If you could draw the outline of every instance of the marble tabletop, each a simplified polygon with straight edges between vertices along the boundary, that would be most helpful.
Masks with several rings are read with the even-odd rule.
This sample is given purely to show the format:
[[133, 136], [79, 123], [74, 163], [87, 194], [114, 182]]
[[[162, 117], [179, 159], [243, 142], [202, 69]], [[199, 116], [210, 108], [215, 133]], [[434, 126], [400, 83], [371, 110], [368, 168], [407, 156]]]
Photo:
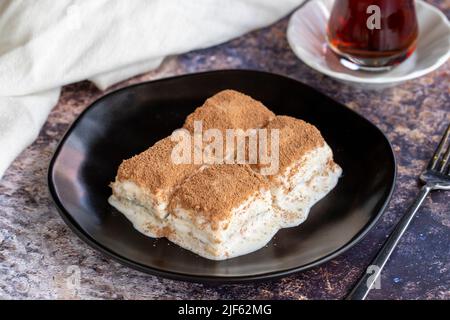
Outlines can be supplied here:
[[[357, 280], [418, 191], [419, 185], [417, 177], [432, 153], [445, 127], [450, 121], [450, 62], [431, 74], [395, 87], [376, 91], [367, 91], [339, 83], [310, 69], [295, 57], [288, 45], [285, 35], [287, 18], [274, 25], [251, 33], [225, 44], [167, 59], [159, 69], [136, 77], [102, 92], [87, 81], [65, 86], [60, 99], [36, 141], [19, 156], [0, 181], [0, 298], [31, 299], [216, 299], [342, 299]], [[345, 253], [329, 262], [305, 272], [295, 274], [281, 279], [244, 285], [206, 285], [174, 281], [144, 274], [118, 264], [92, 249], [78, 238], [62, 221], [47, 191], [46, 174], [49, 161], [61, 137], [80, 112], [93, 101], [107, 92], [130, 84], [175, 75], [202, 71], [229, 68], [257, 69], [286, 75], [314, 87], [371, 120], [388, 136], [393, 145], [398, 163], [398, 179], [394, 195], [380, 222], [360, 243]], [[435, 192], [428, 198], [394, 253], [382, 274], [380, 289], [372, 290], [368, 299], [450, 299], [450, 193]], [[450, 16], [450, 2], [446, 0], [430, 1]]]

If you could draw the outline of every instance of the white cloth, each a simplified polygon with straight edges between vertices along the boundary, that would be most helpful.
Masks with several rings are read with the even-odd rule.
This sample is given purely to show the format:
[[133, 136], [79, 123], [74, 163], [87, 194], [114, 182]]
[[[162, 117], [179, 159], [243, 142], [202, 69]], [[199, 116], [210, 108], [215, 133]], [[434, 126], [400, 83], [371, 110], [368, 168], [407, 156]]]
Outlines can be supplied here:
[[222, 43], [252, 30], [269, 25], [284, 16], [304, 1], [302, 0], [97, 0], [0, 0], [0, 179], [6, 169], [22, 150], [35, 140], [52, 107], [58, 102], [61, 86], [86, 79], [93, 81], [101, 90], [112, 84], [157, 67], [165, 57]]

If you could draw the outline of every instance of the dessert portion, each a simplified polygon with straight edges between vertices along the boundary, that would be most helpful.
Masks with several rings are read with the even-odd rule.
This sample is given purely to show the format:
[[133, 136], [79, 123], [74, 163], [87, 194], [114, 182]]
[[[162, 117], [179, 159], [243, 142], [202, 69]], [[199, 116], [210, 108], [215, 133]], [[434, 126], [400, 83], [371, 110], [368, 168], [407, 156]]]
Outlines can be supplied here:
[[228, 165], [224, 164], [207, 167], [185, 181], [175, 192], [170, 203], [170, 232], [165, 236], [171, 241], [201, 256], [215, 260], [222, 260], [252, 252], [266, 245], [279, 229], [278, 220], [272, 208], [271, 195], [268, 182], [261, 176], [252, 170], [246, 165]]
[[175, 189], [187, 178], [192, 175], [200, 169], [201, 165], [191, 164], [175, 164], [171, 158], [172, 151], [176, 144], [169, 137], [161, 140], [145, 151], [127, 160], [124, 160], [119, 167], [115, 182], [111, 184], [113, 193], [110, 199], [110, 203], [125, 215], [133, 224], [135, 228], [149, 236], [156, 237], [162, 232], [161, 229], [162, 222], [169, 216], [168, 207], [170, 198]]
[[232, 129], [255, 129], [264, 127], [269, 121], [275, 118], [275, 114], [268, 109], [260, 102], [254, 99], [249, 96], [233, 90], [224, 90], [207, 99], [204, 104], [187, 117], [183, 127], [191, 132], [195, 131], [194, 130], [195, 121], [201, 121], [204, 129], [217, 129], [221, 130]]
[[[225, 90], [208, 99], [204, 104], [187, 117], [183, 129], [196, 140], [198, 120], [204, 130], [217, 129], [221, 134], [231, 129], [236, 130], [265, 129], [269, 138], [274, 131], [278, 139], [263, 146], [262, 141], [257, 139], [258, 163], [238, 164], [225, 161], [219, 163], [194, 163], [178, 164], [174, 162], [172, 156], [177, 143], [170, 137], [163, 139], [142, 153], [122, 162], [115, 180], [111, 185], [113, 193], [108, 201], [129, 219], [137, 230], [151, 237], [164, 237], [184, 248], [208, 259], [223, 260], [252, 252], [265, 246], [279, 229], [298, 225], [306, 219], [311, 207], [335, 187], [342, 172], [341, 168], [333, 162], [333, 154], [317, 128], [301, 120], [285, 116], [276, 116], [262, 104], [248, 96], [232, 90]], [[277, 170], [270, 174], [265, 173], [269, 164], [260, 159], [264, 147], [270, 156], [277, 155]], [[229, 151], [226, 147], [224, 155], [228, 160], [236, 158], [236, 150]], [[192, 153], [199, 149], [192, 142]], [[251, 150], [246, 146], [244, 153]], [[205, 151], [202, 144], [199, 151]]]
[[[173, 162], [171, 155], [178, 142], [172, 137], [167, 137], [140, 154], [122, 162], [118, 170], [115, 182], [111, 184], [113, 194], [109, 201], [132, 221], [138, 219], [138, 229], [148, 235], [153, 236], [161, 232], [159, 224], [153, 224], [154, 220], [160, 223], [170, 214], [167, 210], [168, 202], [174, 190], [188, 177], [193, 174], [203, 166], [195, 162], [178, 164]], [[276, 116], [261, 103], [244, 94], [231, 90], [224, 90], [206, 100], [204, 104], [187, 117], [183, 128], [193, 133], [195, 121], [200, 121], [203, 129], [217, 129], [222, 130], [238, 128], [260, 128]], [[134, 217], [132, 212], [146, 210], [151, 218], [147, 228], [143, 229], [141, 221], [143, 217]], [[194, 159], [195, 146], [192, 148], [192, 159]], [[228, 154], [227, 158], [234, 158], [234, 153]], [[223, 152], [226, 153], [225, 146]]]
[[[244, 141], [248, 130], [252, 130], [262, 128], [275, 118], [275, 114], [258, 101], [245, 94], [232, 90], [224, 90], [207, 99], [203, 105], [197, 109], [186, 118], [183, 128], [189, 131], [195, 137], [199, 135], [199, 131], [205, 132], [212, 129], [218, 131], [224, 140], [229, 139], [230, 144], [237, 145], [240, 141]], [[224, 161], [216, 161], [216, 158], [212, 150], [205, 150], [205, 157], [209, 160], [210, 164], [215, 163], [229, 163], [234, 161], [237, 157], [237, 152], [236, 148], [232, 149], [227, 148], [227, 146], [224, 142], [221, 153]], [[204, 139], [205, 143], [212, 140], [212, 136], [210, 139]], [[240, 128], [240, 133], [235, 130]], [[241, 136], [243, 140], [237, 138]], [[234, 132], [228, 132], [230, 129]], [[227, 138], [227, 132], [230, 134]]]
[[[305, 121], [286, 116], [278, 116], [266, 126], [269, 133], [276, 128], [279, 132], [279, 169], [277, 174], [266, 176], [270, 182], [274, 208], [281, 216], [281, 227], [295, 227], [305, 221], [312, 206], [335, 187], [343, 170], [334, 162], [332, 150], [325, 141], [317, 128]], [[260, 171], [262, 166], [258, 163], [255, 170]]]

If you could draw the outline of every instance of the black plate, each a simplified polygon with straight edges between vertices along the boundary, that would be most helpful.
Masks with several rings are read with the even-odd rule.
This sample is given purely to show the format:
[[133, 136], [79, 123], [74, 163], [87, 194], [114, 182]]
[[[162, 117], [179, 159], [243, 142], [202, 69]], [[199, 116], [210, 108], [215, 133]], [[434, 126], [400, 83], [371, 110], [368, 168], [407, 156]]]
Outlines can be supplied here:
[[[363, 117], [306, 85], [282, 76], [257, 71], [229, 70], [188, 75], [139, 84], [113, 92], [97, 100], [80, 115], [60, 143], [50, 164], [49, 173], [49, 190], [64, 220], [81, 238], [93, 247], [128, 266], [153, 274], [182, 280], [232, 282], [270, 278], [306, 269], [324, 262], [347, 250], [362, 238], [377, 221], [389, 200], [395, 183], [396, 171], [395, 159], [389, 142], [379, 129]], [[182, 125], [185, 117], [206, 99], [221, 90], [228, 88], [238, 90], [260, 100], [277, 115], [287, 115], [306, 120], [318, 127], [334, 152], [336, 162], [342, 166], [344, 174], [337, 187], [314, 207], [307, 221], [298, 227], [281, 230], [267, 247], [251, 254], [221, 262], [206, 260], [163, 239], [155, 240], [138, 233], [125, 218], [107, 203], [111, 191], [108, 185], [113, 179], [121, 161], [144, 150]]]

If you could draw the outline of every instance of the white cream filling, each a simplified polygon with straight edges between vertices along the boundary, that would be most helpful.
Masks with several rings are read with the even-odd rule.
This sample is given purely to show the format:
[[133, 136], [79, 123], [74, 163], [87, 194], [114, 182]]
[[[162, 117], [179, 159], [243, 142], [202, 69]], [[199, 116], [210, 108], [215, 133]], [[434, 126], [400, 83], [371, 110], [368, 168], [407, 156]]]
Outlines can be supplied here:
[[[214, 260], [222, 260], [231, 258], [246, 254], [260, 249], [268, 243], [279, 228], [279, 223], [275, 213], [272, 209], [270, 192], [266, 191], [261, 191], [257, 197], [252, 197], [247, 200], [237, 208], [232, 211], [231, 216], [228, 220], [224, 221], [217, 226], [217, 230], [212, 229], [210, 224], [204, 224], [203, 227], [197, 227], [198, 222], [201, 226], [201, 221], [194, 223], [186, 224], [187, 220], [183, 217], [192, 216], [189, 212], [182, 208], [176, 208], [174, 214], [168, 217], [175, 232], [168, 236], [169, 240], [203, 257]], [[181, 219], [185, 223], [179, 223]], [[184, 229], [188, 225], [189, 229]], [[224, 228], [227, 223], [228, 227]]]
[[272, 186], [271, 190], [273, 197], [273, 204], [276, 211], [282, 216], [280, 225], [284, 228], [297, 226], [305, 221], [311, 208], [321, 199], [327, 195], [336, 185], [342, 173], [342, 169], [337, 165], [328, 168], [328, 164], [332, 159], [332, 152], [328, 145], [324, 145], [323, 147], [315, 149], [307, 154], [301, 159], [292, 165], [282, 174], [276, 178], [277, 183]]
[[168, 216], [168, 209], [167, 211], [168, 202], [161, 195], [153, 194], [147, 192], [142, 188], [137, 185], [131, 181], [125, 181], [121, 182], [117, 181], [112, 184], [113, 194], [118, 195], [120, 200], [132, 202], [137, 204], [147, 209], [153, 214], [155, 214], [158, 218], [163, 219]]
[[340, 168], [337, 167], [333, 170], [329, 170], [315, 176], [307, 183], [305, 183], [295, 186], [293, 190], [287, 193], [279, 192], [277, 199], [277, 205], [274, 205], [275, 209], [279, 212], [282, 217], [281, 222], [282, 220], [281, 226], [284, 228], [297, 226], [306, 220], [311, 209], [316, 203], [324, 197], [335, 187], [342, 172]]

